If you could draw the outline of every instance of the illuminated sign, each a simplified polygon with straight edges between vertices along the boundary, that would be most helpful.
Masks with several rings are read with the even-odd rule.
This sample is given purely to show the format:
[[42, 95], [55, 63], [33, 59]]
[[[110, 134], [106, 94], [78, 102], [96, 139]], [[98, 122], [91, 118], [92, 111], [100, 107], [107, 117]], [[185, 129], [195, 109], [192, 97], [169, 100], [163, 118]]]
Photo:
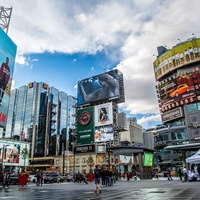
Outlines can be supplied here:
[[93, 145], [86, 145], [84, 146], [76, 146], [75, 149], [75, 153], [83, 153], [94, 152], [95, 150], [95, 146]]
[[162, 122], [164, 123], [178, 118], [183, 117], [183, 114], [182, 109], [183, 108], [179, 107], [174, 109], [161, 114]]
[[153, 154], [151, 153], [144, 153], [144, 166], [148, 167], [149, 165], [149, 167], [153, 165]]

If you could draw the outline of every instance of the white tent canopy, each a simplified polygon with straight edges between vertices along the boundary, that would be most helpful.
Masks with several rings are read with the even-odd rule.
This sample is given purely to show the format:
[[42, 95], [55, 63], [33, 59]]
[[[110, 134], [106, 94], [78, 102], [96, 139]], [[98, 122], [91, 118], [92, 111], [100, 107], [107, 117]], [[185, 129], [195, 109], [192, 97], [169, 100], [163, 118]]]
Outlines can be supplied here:
[[198, 153], [196, 153], [192, 156], [186, 159], [186, 163], [192, 163], [190, 164], [194, 163], [195, 164], [200, 163], [200, 149], [196, 152]]

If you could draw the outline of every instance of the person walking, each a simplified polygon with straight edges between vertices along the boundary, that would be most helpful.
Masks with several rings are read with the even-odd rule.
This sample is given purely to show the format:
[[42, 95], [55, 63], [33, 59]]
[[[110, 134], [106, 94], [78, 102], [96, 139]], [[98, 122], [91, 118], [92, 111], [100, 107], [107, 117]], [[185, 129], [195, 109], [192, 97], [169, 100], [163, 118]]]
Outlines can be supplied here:
[[10, 173], [8, 172], [7, 171], [4, 175], [3, 184], [3, 188], [7, 187], [8, 188], [9, 187], [10, 177]]
[[99, 192], [100, 193], [101, 193], [100, 184], [100, 178], [101, 174], [100, 173], [100, 168], [99, 170], [98, 165], [96, 165], [94, 171], [94, 179], [96, 187], [95, 192], [96, 194], [98, 190]]
[[171, 176], [171, 169], [169, 167], [168, 172], [168, 178], [169, 182], [171, 180], [173, 180]]

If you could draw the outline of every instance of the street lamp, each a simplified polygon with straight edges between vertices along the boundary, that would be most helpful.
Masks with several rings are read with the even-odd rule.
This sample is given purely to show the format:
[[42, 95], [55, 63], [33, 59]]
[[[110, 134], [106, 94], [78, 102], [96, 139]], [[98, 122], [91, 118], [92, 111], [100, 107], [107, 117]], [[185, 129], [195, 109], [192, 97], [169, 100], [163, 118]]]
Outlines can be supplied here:
[[3, 164], [4, 155], [5, 151], [4, 153], [5, 149], [5, 147], [10, 146], [11, 145], [5, 145], [4, 143], [2, 150], [2, 173], [4, 173], [4, 165], [3, 167], [4, 162]]

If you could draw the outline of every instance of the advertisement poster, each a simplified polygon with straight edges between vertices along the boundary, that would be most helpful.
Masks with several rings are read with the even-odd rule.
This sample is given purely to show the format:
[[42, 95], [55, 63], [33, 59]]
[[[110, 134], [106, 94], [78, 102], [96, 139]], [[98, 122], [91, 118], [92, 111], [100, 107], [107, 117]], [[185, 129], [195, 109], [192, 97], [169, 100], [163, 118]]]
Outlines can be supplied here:
[[144, 166], [149, 167], [147, 166], [152, 166], [153, 164], [153, 154], [151, 153], [145, 153], [144, 156]]
[[0, 72], [0, 126], [5, 127], [6, 123], [7, 117], [8, 108], [10, 95], [12, 80], [13, 75], [14, 67], [16, 52], [17, 47], [16, 46], [4, 31], [0, 28], [0, 42], [1, 46], [0, 51], [0, 67], [1, 65]]
[[77, 104], [79, 105], [96, 102], [111, 98], [114, 99], [119, 99], [120, 96], [119, 91], [119, 85], [118, 70], [113, 70], [108, 72], [79, 81], [78, 86], [78, 100]]
[[103, 104], [95, 106], [95, 127], [104, 125], [108, 125], [113, 123], [113, 116], [112, 107], [112, 103], [105, 103], [107, 104]]
[[22, 157], [21, 153], [24, 148], [27, 148], [28, 152], [30, 152], [30, 145], [29, 143], [13, 141], [9, 140], [0, 140], [0, 159], [2, 164], [2, 157], [3, 159], [3, 163], [7, 166], [28, 166], [29, 158], [27, 157], [26, 159], [22, 158]]
[[99, 142], [112, 141], [113, 139], [113, 127], [111, 126], [103, 126], [101, 127], [96, 127], [95, 130], [95, 142]]
[[94, 143], [94, 109], [93, 107], [89, 107], [87, 108], [78, 110], [77, 112], [78, 118], [77, 135], [77, 145], [81, 145], [90, 144]]

